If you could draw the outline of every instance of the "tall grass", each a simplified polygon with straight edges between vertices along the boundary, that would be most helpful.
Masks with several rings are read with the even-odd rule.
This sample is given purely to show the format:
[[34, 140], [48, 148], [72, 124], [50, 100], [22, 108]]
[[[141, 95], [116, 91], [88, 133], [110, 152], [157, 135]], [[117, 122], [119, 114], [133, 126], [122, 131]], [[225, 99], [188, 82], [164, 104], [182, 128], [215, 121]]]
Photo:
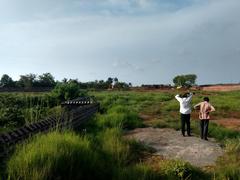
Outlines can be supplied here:
[[130, 156], [129, 151], [129, 145], [121, 138], [122, 136], [121, 129], [117, 128], [113, 128], [111, 129], [107, 129], [104, 131], [99, 133], [98, 138], [98, 139], [100, 143], [100, 149], [105, 159], [108, 159], [108, 162], [113, 166], [120, 167], [126, 163], [129, 156]]
[[71, 132], [67, 132], [63, 133], [54, 132], [47, 135], [43, 135], [35, 137], [29, 144], [25, 144], [17, 147], [15, 154], [13, 155], [8, 163], [7, 169], [8, 173], [9, 179], [21, 179], [25, 180], [32, 179], [36, 180], [51, 179], [88, 179], [101, 177], [97, 164], [99, 164], [96, 152], [91, 147], [90, 141], [86, 138], [80, 137], [75, 134]]
[[227, 140], [225, 144], [226, 145], [225, 150], [227, 152], [223, 156], [218, 159], [216, 169], [216, 179], [223, 180], [240, 180], [240, 139], [235, 139], [233, 140]]
[[53, 132], [46, 135], [39, 135], [33, 139], [28, 143], [18, 146], [14, 154], [9, 161], [7, 165], [7, 169], [8, 179], [13, 180], [19, 179], [26, 180], [32, 179], [37, 180], [53, 180], [57, 179], [61, 180], [74, 179], [84, 179], [88, 180], [97, 179], [114, 179], [118, 180], [127, 179], [159, 179], [159, 174], [151, 170], [149, 166], [142, 164], [132, 164], [129, 161], [131, 155], [129, 144], [121, 138], [121, 129], [107, 129], [106, 131], [100, 132], [96, 138], [92, 137], [83, 137], [71, 132]]

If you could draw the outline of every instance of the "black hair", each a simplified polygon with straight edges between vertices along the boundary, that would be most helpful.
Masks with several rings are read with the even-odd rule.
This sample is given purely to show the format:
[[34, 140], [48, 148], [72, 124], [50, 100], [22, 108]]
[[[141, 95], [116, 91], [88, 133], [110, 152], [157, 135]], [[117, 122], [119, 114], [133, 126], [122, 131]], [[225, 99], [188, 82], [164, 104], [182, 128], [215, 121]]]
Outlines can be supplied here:
[[204, 97], [204, 99], [202, 100], [209, 102], [209, 98], [208, 97]]
[[189, 93], [183, 93], [185, 94], [181, 94], [180, 97], [183, 98], [187, 98], [189, 95]]

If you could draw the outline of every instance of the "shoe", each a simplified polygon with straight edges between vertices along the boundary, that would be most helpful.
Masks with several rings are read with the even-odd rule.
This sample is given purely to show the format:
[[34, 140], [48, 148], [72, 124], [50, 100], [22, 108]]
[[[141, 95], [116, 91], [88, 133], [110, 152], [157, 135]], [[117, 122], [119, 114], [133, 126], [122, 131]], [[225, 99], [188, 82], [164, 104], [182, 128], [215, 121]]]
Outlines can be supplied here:
[[188, 136], [191, 137], [193, 135], [189, 134]]
[[208, 138], [204, 138], [204, 140], [208, 141]]
[[186, 135], [182, 134], [183, 137], [186, 137], [184, 136]]

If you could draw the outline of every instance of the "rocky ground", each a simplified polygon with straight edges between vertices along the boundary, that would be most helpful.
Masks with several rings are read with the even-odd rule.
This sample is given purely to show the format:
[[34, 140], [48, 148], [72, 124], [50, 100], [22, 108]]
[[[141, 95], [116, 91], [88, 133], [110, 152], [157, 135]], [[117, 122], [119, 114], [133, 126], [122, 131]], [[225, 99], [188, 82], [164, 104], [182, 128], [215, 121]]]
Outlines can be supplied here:
[[156, 150], [155, 155], [160, 155], [170, 159], [181, 159], [190, 163], [193, 165], [200, 167], [210, 166], [214, 165], [217, 158], [223, 154], [223, 150], [220, 146], [215, 140], [211, 138], [207, 141], [203, 140], [196, 136], [186, 137], [182, 136], [180, 131], [176, 131], [172, 129], [148, 128], [139, 128], [128, 132], [126, 135], [127, 138], [133, 138], [146, 144]]

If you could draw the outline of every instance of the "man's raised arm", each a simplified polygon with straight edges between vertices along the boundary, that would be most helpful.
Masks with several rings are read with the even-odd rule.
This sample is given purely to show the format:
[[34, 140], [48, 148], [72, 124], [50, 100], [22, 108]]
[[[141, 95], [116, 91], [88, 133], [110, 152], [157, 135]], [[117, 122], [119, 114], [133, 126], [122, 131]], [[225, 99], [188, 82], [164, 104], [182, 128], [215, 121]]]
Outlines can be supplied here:
[[180, 102], [182, 101], [182, 100], [179, 94], [178, 94], [174, 97]]

